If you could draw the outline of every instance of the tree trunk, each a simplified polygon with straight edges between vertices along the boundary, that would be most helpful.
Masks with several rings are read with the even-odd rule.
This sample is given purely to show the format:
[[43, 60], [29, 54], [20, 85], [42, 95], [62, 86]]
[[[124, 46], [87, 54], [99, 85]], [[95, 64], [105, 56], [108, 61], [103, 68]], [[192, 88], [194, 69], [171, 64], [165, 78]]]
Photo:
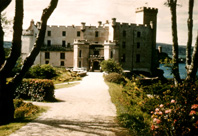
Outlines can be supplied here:
[[0, 115], [0, 125], [6, 124], [12, 121], [13, 121], [14, 113], [13, 98], [13, 93], [11, 93], [8, 89], [7, 91], [6, 84], [6, 79], [1, 77], [0, 80], [0, 110], [1, 108]]
[[189, 13], [188, 11], [189, 17], [187, 22], [188, 24], [188, 41], [186, 51], [186, 67], [187, 75], [186, 80], [190, 82], [194, 82], [196, 77], [197, 67], [196, 61], [197, 63], [198, 61], [198, 46], [197, 48], [198, 41], [196, 41], [196, 44], [194, 48], [192, 58], [192, 62], [191, 59], [191, 51], [193, 32], [193, 14], [194, 0], [189, 0]]
[[8, 75], [9, 72], [12, 71], [12, 70], [16, 64], [17, 59], [20, 57], [21, 53], [21, 39], [22, 31], [23, 13], [23, 0], [16, 0], [16, 4], [15, 13], [14, 23], [13, 30], [14, 30], [13, 37], [13, 42], [11, 54], [10, 56], [3, 66], [0, 72], [0, 87], [1, 85], [0, 92], [0, 110], [1, 108], [0, 117], [0, 124], [4, 124], [9, 122], [13, 120], [14, 119], [14, 115], [13, 96], [14, 91], [10, 89], [6, 83], [6, 79]]
[[176, 14], [177, 0], [173, 1], [174, 0], [171, 0], [170, 5], [169, 3], [171, 13], [171, 17], [172, 29], [172, 39], [173, 37], [172, 41], [173, 41], [172, 51], [173, 59], [172, 57], [173, 62], [173, 66], [172, 70], [174, 78], [175, 85], [177, 86], [181, 81], [181, 79], [179, 73], [179, 67], [178, 63], [179, 65], [178, 58], [178, 42], [177, 27], [177, 18]]
[[[59, 0], [51, 0], [50, 5], [49, 7], [43, 10], [43, 14], [41, 20], [41, 28], [39, 32], [39, 35], [37, 39], [33, 49], [30, 55], [31, 56], [28, 56], [24, 62], [24, 64], [19, 74], [16, 74], [12, 81], [7, 85], [6, 84], [6, 73], [10, 71], [13, 67], [21, 53], [21, 45], [22, 25], [22, 21], [20, 26], [17, 27], [16, 28], [14, 24], [14, 34], [13, 45], [11, 53], [11, 55], [3, 68], [0, 72], [0, 110], [1, 108], [0, 117], [0, 124], [4, 124], [9, 122], [13, 120], [14, 115], [13, 98], [13, 94], [17, 87], [21, 82], [26, 72], [27, 72], [34, 62], [34, 61], [40, 50], [41, 46], [44, 42], [45, 34], [47, 25], [47, 21], [53, 12], [57, 5], [58, 1]], [[19, 17], [17, 17], [17, 13], [16, 14], [14, 19], [20, 21], [23, 17], [23, 12], [22, 12], [18, 9], [19, 10], [15, 9], [21, 13]], [[23, 0], [15, 0], [17, 1], [16, 8], [20, 7], [19, 8], [23, 5], [22, 2]], [[15, 22], [15, 24], [19, 25], [21, 23], [19, 22]]]
[[192, 44], [193, 30], [192, 32], [193, 28], [193, 14], [194, 0], [189, 0], [189, 12], [188, 10], [189, 17], [187, 22], [188, 26], [188, 39], [186, 51], [186, 66], [188, 70], [188, 67], [191, 63], [191, 48]]
[[192, 59], [192, 60], [191, 64], [188, 69], [187, 74], [186, 80], [190, 82], [194, 82], [195, 80], [198, 67], [198, 62], [197, 64], [198, 60], [198, 37], [197, 35], [196, 42], [193, 52]]
[[53, 12], [56, 7], [58, 3], [58, 0], [52, 0], [49, 7], [43, 10], [43, 13], [41, 19], [41, 27], [39, 31], [38, 38], [37, 38], [35, 43], [34, 46], [33, 50], [32, 50], [30, 55], [25, 59], [24, 64], [22, 67], [22, 69], [19, 74], [14, 77], [12, 81], [8, 84], [11, 89], [11, 90], [15, 90], [18, 85], [19, 85], [26, 73], [33, 64], [35, 60], [35, 59], [39, 53], [41, 48], [41, 47], [44, 43], [45, 34], [47, 26], [47, 22], [49, 18]]

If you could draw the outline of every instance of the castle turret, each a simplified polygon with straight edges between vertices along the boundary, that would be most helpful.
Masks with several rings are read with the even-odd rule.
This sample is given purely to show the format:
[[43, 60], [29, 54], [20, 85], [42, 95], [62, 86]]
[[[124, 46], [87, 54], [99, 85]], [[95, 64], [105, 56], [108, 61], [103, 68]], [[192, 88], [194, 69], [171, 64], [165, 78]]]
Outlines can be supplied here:
[[[145, 7], [141, 7], [136, 9], [136, 22], [137, 24], [141, 24], [145, 25], [150, 26], [152, 34], [152, 59], [150, 60], [155, 60], [156, 56], [156, 44], [157, 28], [157, 17], [158, 9], [156, 8]], [[155, 71], [155, 70], [157, 66], [155, 65], [159, 64], [153, 61], [152, 62], [151, 61], [152, 65], [151, 71]]]
[[137, 8], [136, 11], [136, 22], [137, 24], [141, 24], [149, 26], [151, 26], [151, 29], [153, 29], [153, 35], [154, 33], [153, 37], [155, 38], [154, 41], [156, 44], [156, 40], [157, 24], [157, 16], [158, 10], [157, 8], [143, 7], [139, 7], [141, 8]]
[[81, 30], [84, 31], [85, 29], [85, 25], [86, 23], [85, 22], [81, 22]]

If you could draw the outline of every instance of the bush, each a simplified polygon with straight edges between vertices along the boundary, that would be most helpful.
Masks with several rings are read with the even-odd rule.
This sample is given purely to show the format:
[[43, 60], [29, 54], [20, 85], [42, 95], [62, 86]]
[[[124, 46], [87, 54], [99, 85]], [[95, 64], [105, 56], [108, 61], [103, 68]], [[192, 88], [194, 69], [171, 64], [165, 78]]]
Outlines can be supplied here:
[[16, 88], [15, 95], [14, 93], [15, 98], [30, 99], [34, 101], [54, 101], [54, 85], [52, 81], [53, 80], [41, 79], [24, 79], [17, 89]]
[[197, 93], [198, 87], [198, 83], [194, 84], [186, 83], [184, 83], [178, 86], [179, 87], [170, 86], [170, 88], [163, 93], [163, 97], [161, 97], [161, 99], [155, 101], [160, 101], [161, 103], [155, 106], [155, 107], [154, 111], [151, 111], [152, 115], [152, 121], [151, 130], [153, 131], [154, 135], [178, 135], [182, 136], [187, 135], [198, 135], [198, 91]]
[[49, 64], [46, 64], [42, 65], [36, 65], [31, 67], [29, 71], [26, 75], [27, 78], [31, 78], [46, 79], [52, 79], [52, 78], [57, 76], [57, 73], [55, 68]]
[[106, 74], [105, 79], [108, 83], [109, 82], [117, 83], [118, 84], [126, 82], [125, 81], [124, 77], [120, 74], [116, 73], [111, 73], [107, 75]]
[[39, 108], [31, 103], [26, 103], [22, 101], [24, 100], [20, 99], [14, 99], [14, 105], [15, 111], [14, 115], [15, 119], [23, 119], [21, 118], [29, 117], [35, 114], [39, 111]]
[[105, 60], [100, 63], [100, 65], [103, 71], [104, 71], [108, 73], [114, 73], [112, 72], [118, 73], [122, 73], [123, 70], [122, 69], [121, 65], [112, 59], [108, 59], [110, 60]]

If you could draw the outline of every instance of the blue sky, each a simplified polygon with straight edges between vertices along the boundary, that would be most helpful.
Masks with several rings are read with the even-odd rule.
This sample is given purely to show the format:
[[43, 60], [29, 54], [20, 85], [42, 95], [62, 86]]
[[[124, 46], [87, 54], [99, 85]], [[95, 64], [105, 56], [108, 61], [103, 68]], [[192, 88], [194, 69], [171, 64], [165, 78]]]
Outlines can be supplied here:
[[[131, 23], [135, 23], [135, 9], [139, 7], [145, 6], [154, 7], [159, 9], [158, 16], [157, 40], [157, 42], [162, 43], [172, 43], [171, 28], [171, 20], [170, 11], [168, 7], [164, 6], [164, 2], [167, 0], [59, 0], [58, 6], [50, 18], [48, 22], [49, 25], [79, 25], [83, 22], [86, 22], [86, 25], [96, 25], [98, 21], [104, 22], [107, 20], [111, 20], [111, 18], [117, 18], [117, 21], [122, 22]], [[35, 22], [39, 21], [42, 13], [43, 9], [48, 6], [50, 0], [24, 0], [24, 21], [23, 28], [26, 29], [29, 25], [31, 19], [34, 19]], [[180, 45], [186, 45], [187, 39], [187, 24], [186, 24], [188, 16], [188, 0], [178, 0], [182, 6], [179, 6], [177, 11], [178, 23], [178, 39]], [[194, 15], [194, 25], [193, 44], [194, 44], [198, 29], [198, 1], [195, 0]], [[14, 11], [14, 4], [15, 6], [14, 0], [13, 1], [6, 10], [7, 17], [10, 19], [13, 19]], [[7, 35], [5, 39], [10, 40], [12, 36]]]

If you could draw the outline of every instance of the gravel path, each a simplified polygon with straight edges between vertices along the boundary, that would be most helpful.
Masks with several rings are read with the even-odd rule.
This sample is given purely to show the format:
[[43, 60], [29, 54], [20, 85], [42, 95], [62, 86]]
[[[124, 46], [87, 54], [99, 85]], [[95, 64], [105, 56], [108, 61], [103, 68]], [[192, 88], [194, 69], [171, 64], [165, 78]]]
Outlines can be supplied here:
[[84, 77], [80, 84], [70, 88], [66, 88], [55, 90], [55, 95], [57, 99], [61, 100], [61, 102], [51, 103], [41, 103], [35, 102], [34, 104], [45, 106], [49, 106], [50, 108], [49, 110], [37, 119], [23, 127], [10, 136], [126, 136], [124, 128], [119, 127], [117, 123], [115, 123], [116, 112], [116, 108], [112, 103], [108, 91], [108, 86], [104, 82], [102, 75], [102, 73], [88, 73], [88, 76]]

